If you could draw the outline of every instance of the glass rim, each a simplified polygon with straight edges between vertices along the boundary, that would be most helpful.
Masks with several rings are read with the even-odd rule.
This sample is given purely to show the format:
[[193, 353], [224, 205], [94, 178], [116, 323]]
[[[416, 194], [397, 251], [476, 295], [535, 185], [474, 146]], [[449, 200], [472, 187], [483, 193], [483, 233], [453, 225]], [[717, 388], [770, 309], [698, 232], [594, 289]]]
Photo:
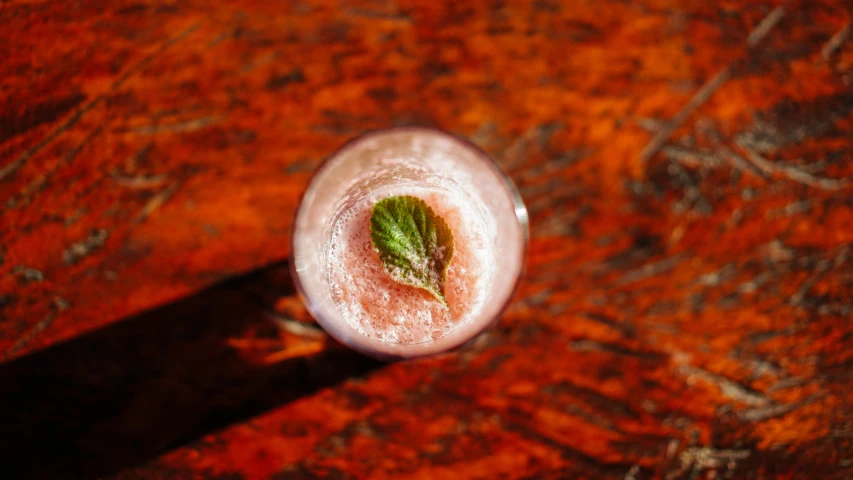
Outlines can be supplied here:
[[[527, 253], [530, 237], [529, 216], [521, 194], [512, 179], [490, 155], [468, 138], [453, 133], [436, 127], [420, 126], [396, 126], [385, 128], [367, 130], [347, 140], [324, 158], [314, 171], [300, 196], [292, 219], [289, 260], [289, 270], [295, 290], [306, 309], [328, 335], [349, 348], [375, 358], [390, 360], [436, 356], [454, 351], [473, 341], [497, 322], [504, 314], [518, 290], [527, 270]], [[502, 183], [514, 210], [514, 215], [520, 231], [520, 268], [501, 306], [483, 326], [471, 338], [466, 338], [439, 351], [418, 355], [404, 356], [362, 348], [341, 341], [325, 326], [323, 316], [305, 290], [296, 267], [295, 259], [297, 230], [306, 198], [316, 185], [316, 179], [351, 147], [372, 137], [408, 131], [408, 132], [426, 132], [452, 138], [474, 152]], [[423, 345], [433, 342], [426, 341], [417, 343], [395, 344], [404, 346], [411, 345]]]

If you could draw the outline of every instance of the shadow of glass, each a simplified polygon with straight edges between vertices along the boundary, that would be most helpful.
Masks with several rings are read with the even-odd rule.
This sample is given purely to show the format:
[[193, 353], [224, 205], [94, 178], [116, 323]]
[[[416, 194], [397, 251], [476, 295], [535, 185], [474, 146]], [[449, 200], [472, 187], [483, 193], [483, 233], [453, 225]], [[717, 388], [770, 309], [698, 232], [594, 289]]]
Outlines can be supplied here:
[[277, 329], [251, 291], [253, 285], [273, 280], [281, 284], [265, 286], [281, 295], [294, 295], [286, 264], [278, 264], [206, 289], [192, 296], [0, 366], [0, 389], [3, 398], [0, 413], [0, 455], [3, 459], [3, 478], [97, 478], [138, 464], [210, 432], [248, 418], [380, 366], [378, 362], [344, 349], [330, 348], [312, 356], [290, 359], [271, 365], [255, 365], [228, 345], [228, 340], [250, 329]]

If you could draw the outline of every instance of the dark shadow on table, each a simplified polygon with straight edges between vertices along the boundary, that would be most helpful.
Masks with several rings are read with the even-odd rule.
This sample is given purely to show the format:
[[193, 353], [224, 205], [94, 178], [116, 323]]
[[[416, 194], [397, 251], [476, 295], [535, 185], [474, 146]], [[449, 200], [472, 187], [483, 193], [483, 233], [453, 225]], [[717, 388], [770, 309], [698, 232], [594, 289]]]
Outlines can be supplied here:
[[221, 428], [376, 368], [379, 363], [344, 349], [330, 349], [310, 357], [287, 360], [268, 366], [254, 365], [227, 344], [228, 339], [245, 332], [248, 327], [276, 329], [246, 286], [279, 281], [280, 285], [265, 285], [285, 295], [294, 293], [286, 264], [279, 264], [204, 290], [200, 293], [0, 366], [0, 469], [3, 478], [98, 478], [137, 464]]

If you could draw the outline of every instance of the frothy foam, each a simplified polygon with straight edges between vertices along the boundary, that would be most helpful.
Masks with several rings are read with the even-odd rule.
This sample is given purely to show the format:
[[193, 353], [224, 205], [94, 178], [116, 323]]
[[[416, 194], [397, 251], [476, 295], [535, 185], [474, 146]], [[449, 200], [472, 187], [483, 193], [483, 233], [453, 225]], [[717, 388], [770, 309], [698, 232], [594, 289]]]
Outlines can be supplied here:
[[[475, 318], [481, 310], [492, 283], [496, 261], [488, 228], [481, 215], [482, 210], [471, 197], [451, 182], [444, 183], [440, 180], [429, 183], [387, 185], [372, 189], [341, 209], [333, 221], [326, 249], [326, 272], [333, 298], [341, 314], [352, 327], [367, 337], [393, 343], [419, 343], [432, 341], [445, 335]], [[369, 222], [372, 205], [380, 199], [397, 195], [414, 195], [424, 200], [435, 212], [446, 220], [454, 235], [455, 253], [448, 269], [445, 290], [449, 311], [427, 291], [394, 281], [384, 269], [370, 241]]]

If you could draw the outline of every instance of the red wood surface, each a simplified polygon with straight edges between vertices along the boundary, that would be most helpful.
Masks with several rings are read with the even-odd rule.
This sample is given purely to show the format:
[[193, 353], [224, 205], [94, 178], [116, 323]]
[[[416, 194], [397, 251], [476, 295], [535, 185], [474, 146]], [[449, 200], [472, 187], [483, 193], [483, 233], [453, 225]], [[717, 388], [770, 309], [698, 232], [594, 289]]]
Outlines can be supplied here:
[[[10, 478], [785, 478], [853, 478], [853, 268], [853, 185], [853, 6], [846, 0], [792, 1], [379, 1], [107, 2], [5, 2], [0, 4], [0, 402], [0, 455]], [[532, 231], [527, 274], [515, 301], [499, 324], [461, 352], [419, 361], [380, 365], [318, 338], [286, 275], [290, 223], [299, 196], [320, 160], [358, 133], [395, 125], [431, 125], [469, 138], [495, 157], [517, 183], [530, 211]]]

